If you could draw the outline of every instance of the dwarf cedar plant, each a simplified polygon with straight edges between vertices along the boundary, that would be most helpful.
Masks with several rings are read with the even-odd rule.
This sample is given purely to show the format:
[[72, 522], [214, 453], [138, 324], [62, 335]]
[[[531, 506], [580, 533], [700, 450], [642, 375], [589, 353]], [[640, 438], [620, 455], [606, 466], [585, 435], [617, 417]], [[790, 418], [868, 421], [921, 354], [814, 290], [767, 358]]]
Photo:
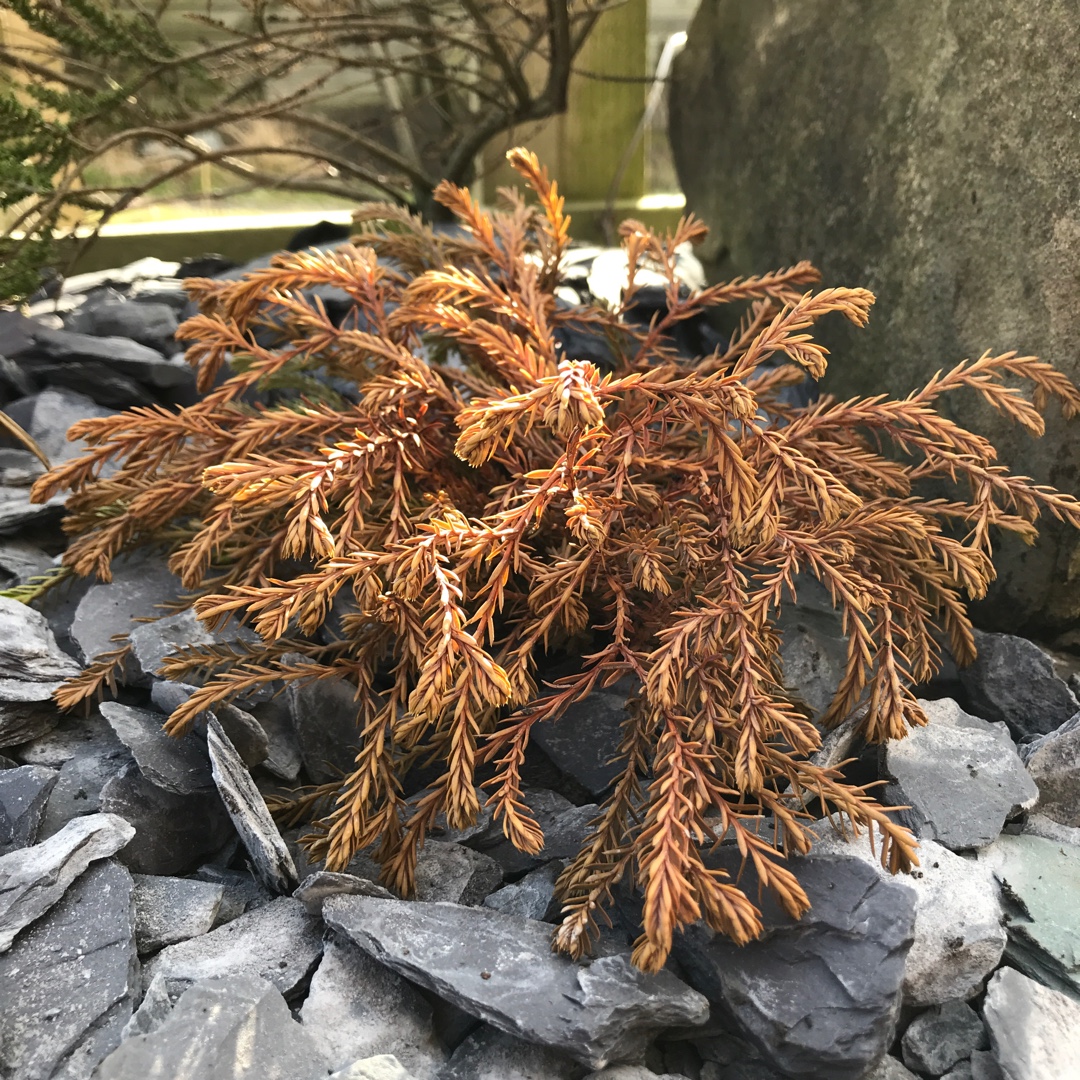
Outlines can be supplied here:
[[[939, 667], [938, 626], [961, 663], [975, 653], [964, 597], [982, 597], [992, 577], [991, 538], [1001, 528], [1032, 541], [1042, 511], [1080, 527], [1080, 501], [1006, 471], [989, 442], [936, 412], [941, 396], [968, 387], [1037, 436], [1049, 396], [1070, 415], [1080, 412], [1080, 392], [1047, 364], [1011, 353], [963, 362], [904, 399], [822, 400], [800, 409], [782, 403], [782, 387], [826, 372], [826, 352], [807, 331], [830, 312], [864, 325], [874, 297], [858, 287], [809, 290], [819, 277], [809, 264], [686, 293], [675, 277], [676, 248], [706, 233], [691, 217], [664, 238], [631, 220], [621, 230], [629, 268], [621, 309], [572, 308], [555, 300], [569, 228], [557, 190], [532, 154], [516, 149], [509, 157], [537, 198], [489, 216], [462, 189], [443, 183], [437, 198], [458, 216], [465, 232], [439, 235], [398, 208], [376, 205], [358, 213], [359, 236], [336, 251], [285, 254], [238, 280], [188, 283], [202, 310], [181, 329], [203, 398], [186, 409], [139, 408], [74, 426], [90, 450], [37, 481], [36, 500], [69, 489], [67, 566], [108, 581], [112, 559], [138, 545], [164, 544], [203, 621], [245, 620], [261, 635], [260, 647], [189, 648], [166, 661], [164, 673], [203, 684], [166, 725], [176, 735], [215, 703], [281, 682], [339, 677], [356, 686], [356, 767], [336, 788], [308, 842], [332, 870], [371, 847], [388, 885], [409, 894], [418, 850], [439, 815], [454, 828], [474, 823], [484, 799], [515, 846], [536, 853], [545, 840], [522, 795], [521, 771], [534, 725], [555, 723], [571, 702], [627, 676], [637, 685], [618, 750], [624, 768], [558, 886], [565, 915], [555, 943], [580, 957], [618, 880], [635, 882], [645, 900], [634, 962], [650, 972], [665, 963], [676, 930], [697, 919], [743, 943], [762, 928], [756, 902], [706, 860], [709, 846], [729, 838], [793, 917], [809, 904], [785, 856], [810, 850], [809, 819], [827, 811], [840, 826], [883, 837], [882, 863], [897, 871], [915, 863], [915, 842], [869, 794], [812, 759], [822, 737], [782, 678], [776, 617], [804, 574], [821, 581], [841, 613], [849, 644], [847, 667], [824, 725], [838, 724], [862, 699], [860, 733], [875, 743], [927, 722], [909, 689]], [[727, 349], [687, 360], [672, 348], [670, 330], [705, 309], [735, 302], [748, 307]], [[620, 319], [645, 265], [667, 277], [667, 313], [643, 329]], [[571, 320], [611, 348], [610, 371], [559, 348], [559, 329]], [[93, 691], [123, 659], [118, 649], [60, 695], [66, 705]], [[355, 302], [355, 315], [335, 326], [310, 287], [340, 288]], [[324, 645], [315, 635], [340, 597], [350, 600], [343, 638]], [[440, 765], [434, 785], [406, 800], [402, 778], [414, 764]], [[253, 391], [293, 384], [308, 391], [257, 405]], [[544, 683], [553, 655], [577, 670]], [[950, 484], [951, 497], [919, 495], [928, 480]], [[1033, 384], [1031, 401], [1012, 384]]]

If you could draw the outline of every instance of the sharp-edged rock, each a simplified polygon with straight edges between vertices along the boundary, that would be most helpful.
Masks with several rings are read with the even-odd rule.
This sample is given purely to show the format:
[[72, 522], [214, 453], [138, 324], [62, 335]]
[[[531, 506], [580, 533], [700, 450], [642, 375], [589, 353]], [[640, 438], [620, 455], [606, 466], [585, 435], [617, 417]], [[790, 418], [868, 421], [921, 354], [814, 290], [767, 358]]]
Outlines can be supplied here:
[[1020, 753], [1039, 791], [1038, 812], [1063, 825], [1074, 828], [1080, 827], [1080, 711], [1056, 730], [1021, 746]]
[[101, 809], [119, 815], [135, 828], [136, 836], [119, 857], [133, 872], [148, 874], [181, 874], [189, 871], [217, 852], [234, 833], [231, 822], [216, 791], [189, 795], [177, 795], [159, 788], [144, 777], [133, 762], [105, 784], [101, 792]]
[[1006, 1080], [1047, 1080], [1080, 1076], [1080, 1004], [1064, 995], [1042, 985], [1011, 968], [1001, 968], [990, 981], [983, 1011], [995, 1057]]
[[223, 886], [192, 879], [166, 876], [133, 875], [136, 919], [135, 925], [136, 943], [140, 955], [146, 955], [167, 946], [208, 933], [215, 923], [224, 891]]
[[114, 411], [98, 405], [92, 398], [68, 389], [60, 388], [47, 388], [39, 393], [27, 396], [5, 406], [5, 411], [34, 438], [54, 466], [80, 456], [86, 448], [85, 440], [67, 440], [67, 431], [77, 421], [114, 415]]
[[[918, 852], [920, 864], [911, 874], [894, 879], [914, 889], [917, 897], [913, 944], [907, 956], [903, 981], [903, 1003], [908, 1006], [928, 1007], [956, 999], [969, 999], [982, 991], [986, 978], [999, 964], [1007, 941], [1000, 887], [989, 865], [953, 853], [932, 840], [922, 840]], [[864, 836], [847, 842], [824, 822], [814, 830], [820, 834], [813, 847], [814, 853], [844, 855], [862, 859], [887, 881], [894, 878], [880, 865], [881, 835], [876, 835], [873, 849]]]
[[303, 763], [299, 746], [288, 706], [279, 699], [273, 699], [269, 701], [253, 704], [249, 712], [257, 721], [265, 734], [267, 742], [267, 756], [262, 763], [264, 768], [279, 778], [291, 783], [298, 779]]
[[443, 901], [470, 906], [482, 903], [487, 896], [502, 884], [503, 872], [498, 862], [489, 856], [460, 844], [429, 840], [419, 854], [416, 867], [416, 899], [428, 902]]
[[168, 304], [150, 301], [119, 300], [111, 303], [84, 305], [64, 321], [66, 328], [72, 332], [100, 337], [119, 337], [129, 339], [167, 356], [176, 350], [175, 333], [179, 323], [176, 313]]
[[39, 526], [58, 519], [62, 512], [66, 496], [62, 494], [54, 496], [44, 503], [35, 503], [31, 501], [29, 489], [24, 486], [0, 485], [0, 534], [9, 535], [16, 533], [23, 527], [32, 523]]
[[905, 1032], [901, 1045], [904, 1062], [908, 1068], [921, 1073], [940, 1076], [963, 1059], [969, 1058], [973, 1050], [987, 1049], [988, 1045], [985, 1027], [979, 1015], [964, 1001], [952, 1001], [928, 1010], [915, 1018]]
[[[437, 1080], [580, 1080], [585, 1070], [580, 1063], [550, 1047], [527, 1042], [484, 1023], [463, 1041], [444, 1068], [438, 1074]], [[660, 1080], [655, 1074], [646, 1070], [649, 1080]]]
[[819, 586], [822, 597], [812, 592], [808, 581], [799, 588], [800, 597], [807, 595], [806, 603], [784, 605], [776, 625], [781, 634], [780, 655], [785, 686], [812, 709], [815, 716], [821, 717], [830, 706], [846, 668], [847, 654], [847, 640], [839, 613], [832, 608], [827, 595]]
[[888, 743], [884, 749], [884, 770], [894, 782], [885, 790], [884, 799], [894, 805], [911, 805], [906, 818], [918, 836], [930, 838], [954, 851], [983, 847], [995, 841], [1006, 821], [1034, 805], [1039, 793], [1022, 763], [1004, 724], [988, 722], [964, 712], [954, 700], [920, 701], [929, 721], [925, 727], [913, 729], [906, 738]]
[[246, 644], [259, 644], [258, 636], [246, 628], [230, 622], [223, 631], [210, 630], [199, 621], [193, 610], [189, 608], [179, 613], [136, 625], [129, 633], [135, 661], [140, 673], [145, 676], [157, 676], [163, 660], [175, 652], [186, 647]]
[[865, 1078], [865, 1080], [920, 1080], [917, 1076], [913, 1073], [900, 1061], [894, 1057], [886, 1055]]
[[0, 596], [0, 679], [54, 683], [79, 673], [79, 664], [61, 651], [44, 617], [37, 611], [15, 600]]
[[650, 1036], [664, 1027], [702, 1023], [709, 1013], [705, 1000], [667, 971], [649, 977], [633, 968], [627, 954], [602, 957], [586, 967], [552, 953], [548, 926], [486, 909], [337, 895], [324, 902], [324, 920], [385, 965], [514, 1036], [552, 1046], [594, 1068], [640, 1054]]
[[23, 766], [0, 771], [0, 855], [35, 844], [50, 794], [60, 774], [55, 770], [42, 766]]
[[122, 1043], [100, 1066], [95, 1080], [307, 1080], [326, 1075], [325, 1065], [301, 1026], [294, 1021], [280, 992], [266, 980], [248, 975], [234, 974], [205, 980], [185, 991], [162, 1023], [149, 1034], [136, 1035]]
[[551, 860], [571, 858], [577, 854], [592, 822], [598, 816], [599, 808], [595, 803], [576, 807], [556, 792], [543, 789], [527, 789], [522, 796], [544, 833], [544, 847], [535, 855], [520, 851], [504, 836], [501, 822], [491, 822], [483, 831], [464, 842], [470, 847], [488, 854], [500, 864], [507, 875], [520, 874], [536, 868]]
[[173, 738], [164, 732], [163, 725], [167, 718], [158, 712], [113, 702], [102, 702], [99, 708], [117, 736], [133, 755], [144, 777], [156, 786], [177, 795], [187, 795], [205, 792], [214, 786], [205, 743], [191, 733]]
[[1008, 932], [1007, 959], [1029, 976], [1080, 1001], [1080, 913], [1075, 900], [1080, 894], [1080, 848], [1028, 834], [1004, 835], [993, 845], [980, 853], [979, 860], [991, 868], [1001, 884], [1006, 904], [1006, 924]]
[[484, 906], [503, 913], [540, 921], [554, 921], [558, 917], [560, 906], [554, 895], [556, 881], [566, 864], [563, 860], [555, 860], [528, 873], [517, 882], [507, 885], [486, 897], [483, 902]]
[[357, 716], [356, 687], [342, 679], [322, 679], [306, 683], [290, 682], [286, 691], [286, 699], [304, 766], [312, 780], [317, 783], [325, 783], [349, 774], [355, 766], [354, 759], [359, 736], [356, 725]]
[[0, 678], [0, 747], [16, 746], [39, 738], [54, 729], [60, 723], [61, 715], [51, 695], [63, 684], [60, 680], [43, 682]]
[[353, 1062], [347, 1067], [333, 1073], [327, 1080], [416, 1080], [416, 1078], [401, 1065], [393, 1055], [378, 1055]]
[[448, 1055], [434, 1033], [431, 1006], [409, 982], [373, 959], [351, 942], [331, 934], [328, 939], [300, 1015], [305, 1030], [332, 1068], [345, 1068], [350, 1062], [382, 1053], [392, 1054], [419, 1080], [432, 1080], [440, 1071]]
[[[861, 859], [812, 855], [791, 865], [813, 906], [799, 921], [792, 920], [768, 893], [762, 898], [763, 936], [741, 948], [697, 923], [676, 939], [674, 952], [689, 982], [732, 1016], [738, 1028], [770, 1063], [790, 1077], [811, 1079], [826, 1073], [833, 1080], [858, 1080], [890, 1046], [899, 1015], [905, 960], [913, 940], [916, 894], [901, 882], [884, 880]], [[736, 875], [740, 862], [737, 849], [722, 848], [715, 864]], [[758, 897], [757, 877], [747, 865], [739, 882], [748, 896]]]
[[133, 761], [129, 751], [115, 737], [109, 728], [109, 738], [84, 746], [60, 768], [58, 779], [49, 796], [41, 828], [40, 839], [52, 836], [75, 818], [99, 812], [101, 808], [101, 792], [106, 783], [123, 772]]
[[24, 584], [30, 579], [41, 575], [55, 565], [52, 557], [35, 545], [25, 541], [14, 540], [0, 544], [0, 570], [11, 579], [4, 585]]
[[144, 965], [144, 986], [160, 973], [172, 992], [179, 986], [189, 986], [208, 978], [227, 975], [254, 976], [268, 980], [283, 994], [289, 994], [305, 981], [314, 968], [322, 952], [322, 929], [297, 900], [283, 896], [203, 935], [164, 948]]
[[62, 718], [56, 727], [43, 735], [17, 747], [12, 751], [22, 763], [58, 768], [82, 753], [103, 753], [107, 751], [127, 751], [115, 735], [108, 723], [95, 708], [88, 716], [69, 715]]
[[256, 718], [249, 712], [226, 702], [215, 704], [214, 715], [246, 767], [250, 769], [265, 762], [269, 754], [269, 741], [265, 730]]
[[0, 959], [0, 1074], [11, 1080], [88, 1080], [99, 1062], [116, 1047], [131, 1013], [138, 986], [138, 965], [134, 942], [134, 921], [131, 877], [123, 867], [111, 861], [90, 867], [47, 914], [30, 927]]
[[275, 897], [252, 873], [215, 865], [208, 864], [198, 868], [193, 876], [199, 880], [221, 885], [224, 892], [214, 928], [231, 921], [247, 911], [252, 911], [272, 901]]
[[1062, 725], [1080, 709], [1080, 705], [1066, 684], [1056, 675], [1051, 657], [1030, 640], [1012, 635], [975, 631], [978, 656], [973, 663], [960, 671], [960, 678], [974, 711], [987, 720], [1005, 722], [1016, 737], [1050, 733]]
[[224, 805], [251, 859], [258, 876], [271, 892], [288, 893], [297, 885], [297, 872], [290, 853], [245, 765], [215, 717], [207, 725], [207, 744], [210, 756], [213, 778]]
[[623, 725], [627, 719], [626, 698], [635, 689], [628, 679], [611, 688], [595, 690], [582, 700], [571, 704], [557, 722], [537, 724], [532, 730], [532, 737], [561, 771], [571, 776], [596, 798], [600, 797], [624, 770], [616, 760], [623, 735]]
[[[119, 646], [113, 639], [115, 635], [129, 635], [136, 626], [135, 619], [160, 616], [162, 612], [159, 605], [176, 599], [182, 590], [180, 580], [169, 572], [165, 560], [157, 553], [146, 552], [126, 560], [114, 561], [112, 582], [91, 586], [78, 604], [69, 632], [80, 650], [83, 661], [88, 663], [101, 654], [113, 651]], [[132, 662], [126, 669], [133, 676], [136, 670]]]
[[309, 913], [315, 916], [321, 916], [323, 904], [328, 897], [336, 895], [362, 895], [394, 900], [394, 894], [382, 886], [372, 881], [349, 874], [324, 871], [317, 871], [307, 876], [294, 891], [293, 896], [303, 902]]
[[74, 820], [59, 833], [38, 845], [13, 851], [0, 857], [0, 953], [10, 948], [18, 933], [39, 918], [60, 899], [71, 884], [94, 861], [109, 857], [130, 841], [134, 832], [126, 822], [112, 815], [100, 814]]
[[170, 994], [165, 978], [159, 975], [155, 977], [145, 989], [141, 1002], [126, 1024], [122, 1033], [122, 1041], [137, 1035], [145, 1035], [157, 1030], [170, 1014], [182, 991], [178, 990], [176, 994]]

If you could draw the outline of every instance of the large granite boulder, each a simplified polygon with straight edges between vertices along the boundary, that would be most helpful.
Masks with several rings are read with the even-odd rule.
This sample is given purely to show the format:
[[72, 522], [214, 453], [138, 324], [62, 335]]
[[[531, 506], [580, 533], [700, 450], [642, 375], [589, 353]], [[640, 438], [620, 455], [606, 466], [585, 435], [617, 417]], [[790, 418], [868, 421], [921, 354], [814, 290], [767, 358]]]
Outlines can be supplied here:
[[[1080, 92], [1073, 61], [1080, 48], [1080, 21], [1068, 0], [990, 0], [966, 4], [919, 0], [904, 4], [868, 4], [863, 0], [709, 0], [701, 4], [674, 72], [669, 121], [673, 153], [689, 207], [714, 228], [702, 255], [714, 277], [764, 271], [807, 257], [821, 268], [826, 284], [866, 285], [880, 297], [866, 331], [827, 320], [820, 330], [831, 351], [826, 388], [841, 395], [909, 392], [939, 369], [988, 349], [1038, 354], [1077, 379], [1080, 362], [1080, 144], [1074, 135]], [[981, 618], [1013, 633], [1045, 622], [1060, 625], [1080, 614], [1078, 534], [1048, 522], [1037, 548], [1003, 544], [997, 587]], [[1005, 464], [1075, 494], [1080, 482], [1080, 443], [1052, 407], [1045, 440], [1037, 441], [1004, 423], [973, 395], [949, 401], [956, 418], [994, 437]]]

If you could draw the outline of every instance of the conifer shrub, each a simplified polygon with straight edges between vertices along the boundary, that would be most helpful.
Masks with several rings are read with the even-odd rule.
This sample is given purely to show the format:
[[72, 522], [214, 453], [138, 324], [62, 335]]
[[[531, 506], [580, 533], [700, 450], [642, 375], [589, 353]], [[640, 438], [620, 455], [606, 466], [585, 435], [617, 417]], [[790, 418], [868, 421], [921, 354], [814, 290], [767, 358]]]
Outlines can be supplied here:
[[[871, 743], [898, 737], [927, 721], [910, 689], [939, 669], [939, 628], [961, 664], [975, 655], [965, 598], [982, 597], [994, 575], [990, 548], [997, 529], [1033, 541], [1042, 512], [1080, 527], [1080, 502], [999, 465], [991, 442], [939, 414], [939, 399], [960, 389], [979, 393], [1004, 416], [1039, 436], [1049, 397], [1070, 417], [1080, 411], [1080, 392], [1048, 364], [1012, 352], [961, 363], [902, 400], [822, 398], [804, 408], [784, 404], [783, 387], [826, 372], [826, 353], [808, 331], [826, 314], [865, 324], [874, 298], [863, 288], [810, 289], [819, 277], [809, 264], [687, 293], [675, 277], [676, 249], [706, 233], [691, 216], [663, 238], [630, 220], [620, 230], [630, 269], [621, 309], [569, 307], [555, 299], [569, 229], [557, 188], [530, 152], [509, 155], [536, 197], [489, 216], [459, 187], [443, 183], [437, 194], [465, 231], [441, 235], [392, 205], [360, 210], [354, 242], [335, 251], [285, 254], [239, 280], [189, 282], [202, 311], [183, 326], [202, 399], [177, 412], [145, 407], [75, 425], [90, 449], [37, 481], [36, 500], [67, 490], [68, 568], [109, 581], [111, 560], [140, 545], [163, 545], [204, 623], [248, 622], [263, 644], [186, 649], [165, 661], [164, 674], [202, 685], [166, 724], [177, 735], [217, 703], [280, 683], [339, 677], [356, 686], [356, 768], [340, 783], [308, 793], [292, 809], [315, 809], [310, 851], [340, 871], [360, 849], [372, 849], [387, 885], [410, 894], [418, 849], [438, 818], [454, 829], [474, 822], [485, 800], [510, 841], [527, 853], [541, 850], [544, 838], [523, 797], [521, 773], [531, 733], [597, 688], [630, 676], [636, 685], [619, 752], [623, 770], [558, 886], [565, 914], [554, 941], [571, 956], [583, 955], [616, 882], [633, 882], [643, 893], [643, 924], [633, 960], [649, 972], [665, 963], [675, 931], [698, 919], [740, 943], [761, 932], [757, 899], [707, 862], [710, 846], [731, 839], [786, 910], [798, 917], [809, 904], [788, 855], [810, 851], [809, 821], [825, 810], [840, 828], [880, 836], [882, 864], [898, 872], [916, 863], [916, 842], [871, 795], [812, 759], [822, 735], [783, 680], [776, 619], [804, 574], [819, 580], [841, 613], [849, 644], [846, 670], [824, 725], [842, 722], [860, 701], [858, 731]], [[727, 348], [689, 360], [672, 348], [672, 329], [704, 309], [738, 302], [748, 308]], [[646, 265], [667, 279], [667, 311], [642, 328], [621, 319]], [[66, 707], [97, 691], [116, 671], [122, 649], [88, 669], [59, 694]], [[558, 345], [568, 323], [604, 342], [612, 358], [608, 371]], [[341, 288], [355, 301], [355, 316], [335, 326], [310, 288]], [[437, 764], [437, 779], [416, 797], [405, 797], [408, 770]], [[337, 604], [347, 608], [341, 637], [316, 636]], [[550, 657], [574, 658], [576, 670], [545, 683]], [[952, 494], [923, 494], [929, 480]]]

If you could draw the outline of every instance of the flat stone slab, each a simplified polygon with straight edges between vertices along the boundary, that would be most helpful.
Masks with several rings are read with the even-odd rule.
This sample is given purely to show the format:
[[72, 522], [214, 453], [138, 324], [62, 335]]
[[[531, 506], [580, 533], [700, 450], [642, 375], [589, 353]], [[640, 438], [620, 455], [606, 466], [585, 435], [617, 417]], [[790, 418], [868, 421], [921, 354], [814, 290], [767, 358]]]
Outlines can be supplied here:
[[166, 947], [143, 966], [143, 981], [146, 986], [158, 973], [164, 977], [171, 991], [211, 978], [228, 975], [244, 975], [266, 979], [283, 994], [288, 994], [310, 974], [322, 953], [322, 930], [317, 921], [308, 914], [300, 901], [283, 897], [248, 912], [204, 935]]
[[130, 841], [135, 832], [125, 821], [113, 815], [99, 814], [76, 819], [54, 836], [33, 847], [19, 849], [0, 857], [0, 953], [10, 948], [18, 934], [56, 904], [74, 880], [85, 871], [91, 862], [111, 856]]
[[136, 919], [135, 927], [136, 943], [141, 956], [164, 947], [208, 933], [216, 920], [224, 890], [221, 885], [185, 878], [149, 875], [133, 875]]
[[33, 682], [54, 682], [79, 674], [80, 668], [76, 661], [61, 651], [44, 616], [34, 609], [13, 599], [0, 596], [0, 678]]
[[885, 744], [884, 769], [895, 783], [885, 789], [884, 799], [894, 805], [911, 805], [906, 818], [918, 836], [930, 838], [953, 851], [985, 847], [997, 838], [1007, 820], [1035, 805], [1039, 791], [1026, 771], [1004, 723], [993, 724], [963, 711], [957, 703], [948, 698], [920, 702], [930, 722], [924, 727], [913, 729], [905, 738]]
[[903, 1003], [910, 1006], [927, 1007], [955, 1000], [966, 1000], [981, 992], [988, 976], [999, 964], [1007, 942], [1000, 886], [989, 865], [957, 855], [928, 838], [921, 841], [918, 853], [920, 864], [911, 874], [894, 877], [880, 865], [881, 837], [877, 836], [873, 850], [865, 835], [845, 842], [825, 821], [814, 827], [820, 838], [814, 842], [813, 853], [843, 855], [861, 859], [885, 880], [893, 880], [913, 888], [917, 898], [913, 942], [904, 967]]
[[1006, 1080], [1047, 1080], [1080, 1076], [1080, 1004], [1066, 996], [1042, 985], [1011, 968], [1001, 968], [990, 981], [983, 1011], [995, 1057]]
[[206, 791], [214, 787], [206, 744], [191, 732], [177, 738], [165, 733], [162, 726], [167, 719], [162, 713], [105, 700], [98, 708], [117, 736], [132, 753], [144, 777], [159, 788], [182, 796]]
[[224, 806], [249, 854], [259, 879], [274, 893], [290, 893], [297, 883], [297, 871], [291, 855], [266, 805], [247, 768], [216, 718], [211, 718], [207, 727], [207, 745], [210, 756], [213, 777]]
[[1076, 904], [1080, 893], [1080, 847], [1028, 834], [1003, 835], [996, 843], [979, 854], [979, 861], [986, 864], [1000, 881], [1005, 899], [1008, 940], [1006, 956], [1025, 974], [1080, 1001], [1080, 907]]
[[[740, 1033], [755, 1045], [767, 1062], [789, 1077], [813, 1080], [827, 1074], [831, 1080], [861, 1080], [872, 1064], [889, 1049], [899, 1017], [905, 961], [913, 940], [916, 893], [900, 880], [884, 880], [861, 859], [814, 855], [789, 862], [813, 906], [798, 922], [790, 918], [767, 893], [759, 901], [765, 930], [760, 938], [741, 947], [697, 923], [675, 938], [674, 953], [689, 982], [732, 1017]], [[736, 876], [741, 865], [738, 849], [727, 845], [713, 855], [711, 864]], [[756, 875], [749, 864], [741, 875], [741, 886], [751, 898], [759, 896]]]
[[324, 902], [323, 919], [387, 967], [428, 988], [460, 1008], [517, 1037], [551, 1046], [594, 1068], [641, 1053], [648, 1038], [664, 1027], [697, 1025], [708, 1018], [708, 1002], [667, 971], [647, 976], [631, 966], [628, 954], [601, 957], [589, 965], [578, 964], [552, 952], [549, 926], [482, 908], [335, 895]]
[[150, 1033], [134, 1035], [118, 1047], [100, 1066], [94, 1080], [307, 1080], [326, 1075], [326, 1067], [312, 1041], [292, 1017], [283, 996], [269, 982], [252, 976], [237, 974], [205, 980], [184, 992], [163, 1022]]
[[1039, 791], [1038, 813], [1072, 829], [1080, 826], [1080, 711], [1056, 730], [1020, 747], [1020, 754]]
[[0, 959], [0, 1074], [12, 1080], [88, 1080], [99, 1062], [119, 1044], [122, 1032], [131, 1015], [138, 984], [131, 877], [121, 865], [109, 860], [90, 867], [44, 916], [27, 929]]
[[1005, 722], [1016, 736], [1050, 733], [1079, 711], [1080, 705], [1066, 684], [1056, 675], [1052, 659], [1034, 643], [1018, 636], [974, 631], [978, 655], [973, 663], [960, 671], [959, 676], [976, 714], [989, 720]]
[[324, 950], [300, 1014], [304, 1029], [332, 1068], [346, 1068], [351, 1062], [381, 1054], [392, 1054], [419, 1080], [431, 1080], [440, 1074], [448, 1055], [435, 1035], [431, 1006], [418, 989], [403, 977], [378, 962], [351, 941], [333, 934], [327, 936]]
[[17, 768], [0, 771], [0, 855], [35, 844], [49, 797], [57, 781], [59, 774], [56, 770], [41, 766], [23, 766]]

